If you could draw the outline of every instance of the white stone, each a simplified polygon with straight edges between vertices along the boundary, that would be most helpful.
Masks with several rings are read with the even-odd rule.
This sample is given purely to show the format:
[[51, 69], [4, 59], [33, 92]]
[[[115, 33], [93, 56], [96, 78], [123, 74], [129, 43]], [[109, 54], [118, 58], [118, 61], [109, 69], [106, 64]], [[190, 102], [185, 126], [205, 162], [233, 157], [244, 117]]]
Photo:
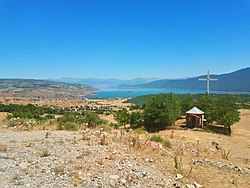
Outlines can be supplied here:
[[201, 185], [194, 181], [193, 186], [194, 184], [195, 188], [202, 188], [202, 185]]
[[195, 188], [195, 186], [191, 184], [187, 184], [183, 186], [181, 187], [183, 188]]
[[120, 177], [117, 175], [110, 175], [109, 177], [111, 180], [118, 181]]
[[175, 180], [179, 180], [183, 178], [184, 177], [180, 174], [177, 174], [175, 178]]

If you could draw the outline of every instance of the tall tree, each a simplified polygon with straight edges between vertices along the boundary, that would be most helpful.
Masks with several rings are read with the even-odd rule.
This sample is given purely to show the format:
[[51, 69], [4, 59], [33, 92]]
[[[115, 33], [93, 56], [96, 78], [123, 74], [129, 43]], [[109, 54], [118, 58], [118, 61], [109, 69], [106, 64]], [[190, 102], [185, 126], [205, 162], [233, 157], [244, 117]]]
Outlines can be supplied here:
[[145, 128], [149, 130], [159, 130], [164, 129], [169, 126], [174, 124], [177, 119], [180, 115], [181, 108], [180, 106], [180, 102], [176, 95], [172, 94], [167, 94], [169, 95], [159, 96], [154, 96], [151, 98], [146, 106], [144, 113], [144, 116]]
[[130, 119], [129, 113], [125, 110], [120, 110], [115, 113], [115, 118], [118, 122], [120, 125], [124, 126], [125, 129], [125, 125], [129, 123]]
[[132, 128], [138, 128], [143, 126], [143, 114], [140, 112], [132, 112], [130, 115], [130, 124]]
[[232, 125], [240, 120], [240, 115], [239, 108], [236, 102], [238, 102], [237, 101], [236, 97], [231, 96], [227, 95], [229, 96], [224, 96], [218, 99], [218, 100], [216, 103], [215, 119], [218, 123], [224, 125], [227, 129], [228, 127], [228, 133], [231, 137], [231, 127]]
[[209, 95], [206, 95], [199, 97], [198, 100], [195, 101], [195, 105], [203, 111], [205, 112], [205, 116], [208, 122], [209, 123], [211, 124], [216, 120], [215, 115], [216, 111], [215, 113], [215, 107], [216, 103], [215, 102], [215, 98], [211, 95], [207, 96]]

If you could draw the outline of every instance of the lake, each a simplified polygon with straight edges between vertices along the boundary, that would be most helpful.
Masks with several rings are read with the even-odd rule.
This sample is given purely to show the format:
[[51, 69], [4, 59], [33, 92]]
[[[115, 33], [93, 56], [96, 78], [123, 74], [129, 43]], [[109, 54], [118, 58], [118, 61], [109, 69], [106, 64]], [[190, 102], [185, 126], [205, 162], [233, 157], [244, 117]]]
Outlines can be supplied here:
[[158, 90], [154, 89], [156, 90], [135, 90], [131, 91], [125, 90], [107, 91], [103, 91], [97, 92], [97, 93], [93, 95], [85, 96], [87, 98], [130, 98], [144, 95], [153, 94], [168, 93], [173, 92], [171, 93], [182, 94], [186, 94], [190, 93], [193, 94], [197, 94], [204, 93], [204, 91], [194, 90]]
[[[183, 94], [204, 94], [207, 92], [203, 90], [166, 90], [152, 89], [150, 90], [135, 90], [131, 91], [127, 90], [121, 90], [103, 91], [97, 92], [97, 93], [93, 95], [85, 96], [87, 98], [131, 98], [144, 95], [153, 94], [168, 93]], [[210, 91], [210, 93], [223, 94], [250, 94], [250, 92], [235, 92], [217, 91]]]

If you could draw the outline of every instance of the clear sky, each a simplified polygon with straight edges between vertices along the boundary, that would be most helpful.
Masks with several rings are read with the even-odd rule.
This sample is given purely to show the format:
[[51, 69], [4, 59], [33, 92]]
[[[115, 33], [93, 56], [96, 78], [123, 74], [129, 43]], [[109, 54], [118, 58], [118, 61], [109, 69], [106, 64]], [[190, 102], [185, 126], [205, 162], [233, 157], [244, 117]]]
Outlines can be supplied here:
[[69, 77], [128, 78], [143, 77], [176, 78], [189, 77], [204, 74], [208, 68], [213, 73], [225, 73], [250, 66], [250, 0], [0, 0], [0, 78], [54, 78]]

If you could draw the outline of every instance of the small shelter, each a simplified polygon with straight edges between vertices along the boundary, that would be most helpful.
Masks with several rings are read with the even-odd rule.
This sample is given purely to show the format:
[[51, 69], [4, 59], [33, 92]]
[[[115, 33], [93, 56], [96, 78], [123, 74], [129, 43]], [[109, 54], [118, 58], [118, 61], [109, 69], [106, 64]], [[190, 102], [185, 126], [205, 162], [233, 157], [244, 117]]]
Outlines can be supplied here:
[[186, 123], [187, 127], [193, 128], [194, 127], [203, 127], [204, 116], [204, 112], [197, 108], [198, 107], [193, 107], [193, 108], [186, 112]]

